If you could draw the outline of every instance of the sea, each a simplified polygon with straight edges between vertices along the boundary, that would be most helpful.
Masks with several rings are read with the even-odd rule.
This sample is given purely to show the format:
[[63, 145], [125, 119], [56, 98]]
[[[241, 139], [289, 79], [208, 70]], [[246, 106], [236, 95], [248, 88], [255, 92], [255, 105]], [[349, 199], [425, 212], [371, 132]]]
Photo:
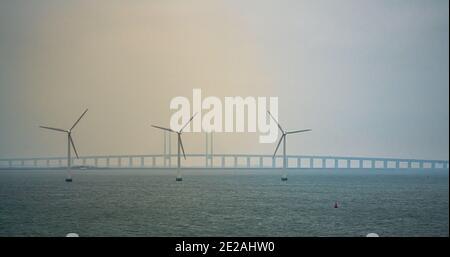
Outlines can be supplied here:
[[106, 170], [79, 170], [72, 172], [73, 183], [65, 182], [66, 172], [62, 170], [0, 170], [0, 236], [63, 237], [70, 233], [76, 233], [82, 237], [100, 237], [217, 236], [233, 237], [250, 236], [323, 237], [363, 237], [370, 233], [375, 233], [382, 237], [449, 237], [449, 169], [396, 169], [382, 170], [360, 169], [294, 169], [288, 171], [288, 181], [282, 182], [280, 170], [214, 169], [182, 170], [183, 182], [175, 182], [176, 170], [151, 169]]

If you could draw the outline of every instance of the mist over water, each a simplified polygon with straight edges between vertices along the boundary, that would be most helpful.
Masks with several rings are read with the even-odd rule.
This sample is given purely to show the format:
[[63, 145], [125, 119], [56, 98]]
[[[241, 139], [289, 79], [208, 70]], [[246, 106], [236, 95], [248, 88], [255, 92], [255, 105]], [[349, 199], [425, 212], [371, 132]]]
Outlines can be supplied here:
[[[184, 180], [180, 183], [175, 182], [176, 170], [98, 170], [74, 171], [74, 183], [64, 183], [65, 171], [11, 171], [5, 170], [0, 172], [0, 236], [63, 236], [71, 232], [84, 236], [364, 236], [371, 232], [384, 236], [449, 236], [449, 184], [448, 169], [436, 170], [419, 169], [409, 170], [303, 170], [289, 170], [289, 182], [280, 182], [280, 170], [183, 170]], [[340, 208], [332, 208], [336, 200]]]
[[[223, 117], [216, 116], [224, 132], [214, 129], [214, 134], [183, 132], [183, 150], [189, 158], [181, 161], [183, 166], [205, 167], [205, 160], [217, 165], [221, 155], [225, 167], [234, 160], [238, 166], [248, 165], [242, 156], [271, 156], [278, 144], [258, 140], [264, 115], [252, 115], [248, 106], [244, 116], [245, 129], [238, 130], [238, 119], [226, 119], [226, 97], [278, 99], [276, 119], [285, 131], [312, 129], [308, 134], [290, 136], [277, 153], [292, 156], [315, 156], [312, 162], [346, 162], [346, 158], [324, 158], [328, 156], [339, 156], [364, 163], [374, 160], [437, 160], [429, 165], [449, 163], [449, 1], [276, 0], [210, 0], [132, 1], [111, 0], [25, 1], [0, 1], [0, 236], [64, 236], [70, 233], [86, 236], [365, 236], [371, 232], [383, 236], [449, 236], [449, 169], [389, 169], [412, 163], [385, 162], [388, 169], [289, 169], [289, 181], [282, 183], [280, 170], [185, 169], [182, 182], [175, 182], [176, 170], [150, 169], [108, 170], [100, 167], [165, 166], [167, 159], [175, 167], [178, 141], [175, 133], [168, 137], [151, 125], [169, 127], [175, 110], [170, 108], [172, 99], [181, 97], [189, 103], [185, 116], [208, 117], [208, 99], [217, 99], [223, 108]], [[56, 169], [71, 164], [67, 158], [68, 134], [47, 130], [51, 127], [69, 129], [85, 108], [90, 110], [69, 134], [74, 151], [70, 157], [81, 156], [72, 166], [90, 165], [99, 170], [74, 170], [72, 183], [65, 183], [66, 171]], [[269, 158], [247, 158], [249, 165], [271, 165]], [[257, 133], [248, 127], [258, 120]], [[289, 158], [294, 166], [305, 159]], [[280, 156], [274, 160], [277, 168], [282, 165]], [[122, 156], [109, 159], [92, 156]], [[18, 165], [25, 170], [7, 170]], [[194, 89], [202, 90], [197, 100]], [[269, 131], [280, 132], [274, 124]]]

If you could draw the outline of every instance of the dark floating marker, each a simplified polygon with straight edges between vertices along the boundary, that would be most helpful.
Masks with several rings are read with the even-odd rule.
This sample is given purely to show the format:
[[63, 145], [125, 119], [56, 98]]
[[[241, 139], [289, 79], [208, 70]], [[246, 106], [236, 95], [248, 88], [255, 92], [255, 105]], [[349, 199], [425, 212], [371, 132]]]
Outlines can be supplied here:
[[182, 177], [176, 177], [176, 181], [179, 182], [181, 182], [183, 180]]
[[65, 182], [72, 182], [72, 178], [67, 178], [66, 177]]
[[334, 208], [339, 208], [338, 203], [339, 202], [335, 201]]

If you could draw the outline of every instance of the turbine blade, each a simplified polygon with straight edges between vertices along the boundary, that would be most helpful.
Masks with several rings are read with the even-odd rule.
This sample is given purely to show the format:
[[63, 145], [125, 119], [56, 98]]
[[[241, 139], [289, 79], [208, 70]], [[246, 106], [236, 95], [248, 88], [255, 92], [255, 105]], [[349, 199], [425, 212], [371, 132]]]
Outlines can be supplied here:
[[302, 130], [299, 130], [286, 132], [286, 134], [292, 134], [304, 132], [313, 131], [310, 129], [306, 129]]
[[267, 111], [267, 112], [270, 116], [275, 122], [282, 133], [284, 134], [284, 130], [283, 129], [276, 119], [274, 118], [270, 112], [271, 111]]
[[283, 134], [280, 139], [273, 155], [273, 158], [275, 158], [275, 156], [283, 139], [285, 135]]
[[69, 136], [70, 141], [74, 151], [77, 157], [78, 159], [79, 157], [79, 156], [76, 149], [74, 142], [72, 138], [72, 136]]
[[71, 128], [70, 130], [74, 129], [75, 127], [82, 118], [86, 113], [88, 110], [89, 109], [86, 109], [74, 124]]
[[165, 130], [171, 132], [177, 132], [169, 128], [159, 127], [161, 126], [150, 125], [153, 127], [158, 129]]
[[52, 130], [62, 132], [66, 132], [67, 134], [68, 131], [62, 129], [49, 127], [44, 126], [40, 126], [40, 128]]
[[183, 154], [185, 161], [186, 159], [185, 150], [184, 149], [181, 137], [180, 133], [178, 136], [179, 137], [179, 141]]
[[197, 114], [196, 112], [190, 119], [182, 128], [179, 132], [181, 133], [186, 127], [194, 118]]

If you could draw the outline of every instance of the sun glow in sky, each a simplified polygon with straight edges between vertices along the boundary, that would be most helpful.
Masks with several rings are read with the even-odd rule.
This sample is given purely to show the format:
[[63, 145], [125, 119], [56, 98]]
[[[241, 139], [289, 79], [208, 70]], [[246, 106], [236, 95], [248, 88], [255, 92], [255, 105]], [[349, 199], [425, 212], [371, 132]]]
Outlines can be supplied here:
[[[226, 96], [279, 96], [279, 120], [288, 129], [312, 128], [312, 133], [290, 137], [288, 153], [446, 159], [449, 154], [449, 40], [448, 1], [371, 1], [367, 0], [321, 1], [196, 1], [57, 1], [53, 0], [31, 1], [0, 1], [0, 157], [65, 156], [65, 136], [39, 130], [38, 125], [69, 127], [86, 107], [90, 110], [73, 135], [81, 155], [161, 153], [163, 144], [162, 133], [150, 127], [151, 124], [168, 125], [170, 120], [169, 100], [177, 96], [192, 98], [192, 89], [201, 88], [204, 95], [222, 98]], [[215, 152], [232, 153], [272, 153], [276, 145], [258, 143], [258, 133], [222, 133], [215, 136]], [[186, 134], [183, 140], [187, 152], [204, 152], [204, 134]]]

